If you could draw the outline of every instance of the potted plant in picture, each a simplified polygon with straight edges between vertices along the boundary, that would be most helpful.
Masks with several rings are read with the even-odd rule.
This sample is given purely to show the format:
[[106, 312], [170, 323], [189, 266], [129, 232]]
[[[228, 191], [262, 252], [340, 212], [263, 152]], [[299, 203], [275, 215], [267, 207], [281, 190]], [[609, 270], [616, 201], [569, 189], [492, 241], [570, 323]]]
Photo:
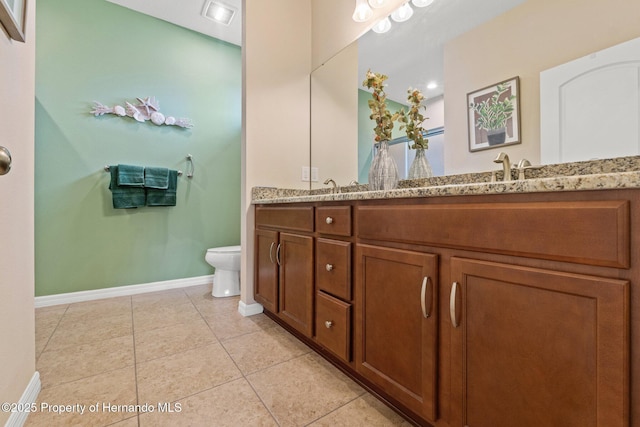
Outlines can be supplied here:
[[401, 111], [398, 121], [403, 123], [399, 128], [405, 130], [409, 143], [409, 149], [416, 149], [416, 154], [408, 173], [408, 179], [415, 179], [432, 177], [433, 173], [429, 163], [426, 157], [425, 150], [428, 149], [428, 139], [425, 138], [426, 130], [422, 125], [426, 119], [420, 110], [427, 110], [423, 103], [424, 95], [417, 89], [408, 88], [407, 97], [410, 107], [406, 115]]
[[388, 76], [368, 70], [362, 86], [372, 90], [372, 99], [368, 100], [368, 105], [371, 111], [370, 119], [375, 121], [376, 125], [374, 128], [375, 135], [374, 140], [378, 145], [378, 149], [372, 161], [369, 173], [369, 188], [372, 190], [387, 190], [396, 188], [399, 180], [397, 166], [393, 158], [389, 155], [388, 151], [389, 147], [388, 143], [392, 136], [392, 130], [395, 122], [401, 113], [391, 113], [388, 109], [386, 103], [386, 95], [384, 91], [384, 83]]
[[508, 84], [498, 84], [495, 91], [491, 97], [478, 103], [471, 103], [469, 107], [477, 113], [475, 125], [479, 129], [485, 130], [487, 133], [488, 142], [490, 146], [504, 143], [506, 138], [506, 123], [511, 118], [515, 108], [513, 101], [517, 97], [514, 95], [503, 97], [503, 95], [509, 90]]

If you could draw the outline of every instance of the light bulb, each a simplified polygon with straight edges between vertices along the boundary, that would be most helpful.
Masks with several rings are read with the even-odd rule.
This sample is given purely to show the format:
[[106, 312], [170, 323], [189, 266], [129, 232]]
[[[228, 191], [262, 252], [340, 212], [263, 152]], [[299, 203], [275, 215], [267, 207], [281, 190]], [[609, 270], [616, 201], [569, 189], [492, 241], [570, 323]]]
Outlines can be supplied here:
[[391, 17], [394, 21], [399, 22], [403, 22], [408, 20], [413, 14], [413, 10], [409, 4], [408, 2], [407, 2], [399, 8], [392, 12]]
[[376, 23], [372, 29], [375, 32], [379, 34], [385, 33], [389, 31], [391, 27], [391, 22], [389, 18], [390, 17], [386, 17], [377, 23]]
[[373, 8], [379, 8], [383, 6], [386, 0], [368, 0], [369, 5]]
[[412, 0], [413, 5], [417, 7], [424, 7], [428, 6], [433, 3], [434, 0]]
[[370, 19], [373, 15], [373, 11], [369, 6], [366, 0], [356, 0], [356, 6], [352, 18], [356, 22], [364, 22]]

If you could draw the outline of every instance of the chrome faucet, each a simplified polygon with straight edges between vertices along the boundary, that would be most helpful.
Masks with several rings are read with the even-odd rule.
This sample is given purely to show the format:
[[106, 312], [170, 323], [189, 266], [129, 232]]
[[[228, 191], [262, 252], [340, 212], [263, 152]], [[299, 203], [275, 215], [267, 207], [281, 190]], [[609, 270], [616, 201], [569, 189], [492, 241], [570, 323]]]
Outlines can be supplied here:
[[332, 185], [331, 192], [333, 194], [335, 193], [337, 189], [337, 185], [335, 181], [332, 179], [328, 179], [324, 181], [324, 184], [327, 185], [331, 184]]
[[494, 160], [495, 163], [502, 163], [503, 167], [503, 181], [510, 181], [512, 180], [511, 171], [511, 166], [509, 158], [507, 154], [503, 152], [500, 152], [499, 154]]

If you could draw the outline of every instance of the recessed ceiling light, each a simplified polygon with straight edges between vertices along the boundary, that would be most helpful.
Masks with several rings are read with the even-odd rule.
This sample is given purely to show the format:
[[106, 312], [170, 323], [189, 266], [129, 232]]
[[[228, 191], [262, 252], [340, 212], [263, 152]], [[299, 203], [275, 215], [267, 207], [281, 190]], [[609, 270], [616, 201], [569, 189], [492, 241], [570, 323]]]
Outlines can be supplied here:
[[210, 0], [205, 3], [202, 14], [203, 16], [216, 22], [228, 26], [231, 22], [236, 13], [236, 9], [223, 3], [216, 1]]
[[427, 89], [431, 89], [430, 90], [434, 89], [438, 87], [438, 84], [435, 82], [431, 82], [427, 84]]

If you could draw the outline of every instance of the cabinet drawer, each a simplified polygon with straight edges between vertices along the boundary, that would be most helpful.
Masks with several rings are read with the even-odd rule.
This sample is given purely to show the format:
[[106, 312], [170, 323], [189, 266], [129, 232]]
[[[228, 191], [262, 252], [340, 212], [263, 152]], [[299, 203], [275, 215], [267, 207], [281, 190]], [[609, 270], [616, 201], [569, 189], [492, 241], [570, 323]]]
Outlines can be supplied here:
[[325, 234], [331, 234], [339, 236], [351, 236], [351, 206], [339, 206], [337, 207], [316, 207], [316, 216], [317, 232]]
[[351, 300], [351, 243], [347, 242], [318, 238], [316, 244], [316, 282], [318, 289], [343, 299], [347, 300]]
[[269, 227], [277, 228], [283, 230], [288, 230], [313, 232], [314, 226], [314, 215], [313, 206], [279, 207], [265, 207], [257, 206], [255, 212], [255, 218], [256, 226]]
[[361, 238], [466, 249], [610, 267], [628, 268], [630, 261], [630, 203], [626, 200], [603, 201], [450, 204], [434, 205], [363, 206], [357, 208], [357, 237]]
[[346, 303], [323, 293], [318, 291], [316, 301], [316, 338], [317, 342], [334, 353], [338, 356], [346, 361], [350, 361], [351, 349], [350, 343], [351, 329], [351, 304]]

